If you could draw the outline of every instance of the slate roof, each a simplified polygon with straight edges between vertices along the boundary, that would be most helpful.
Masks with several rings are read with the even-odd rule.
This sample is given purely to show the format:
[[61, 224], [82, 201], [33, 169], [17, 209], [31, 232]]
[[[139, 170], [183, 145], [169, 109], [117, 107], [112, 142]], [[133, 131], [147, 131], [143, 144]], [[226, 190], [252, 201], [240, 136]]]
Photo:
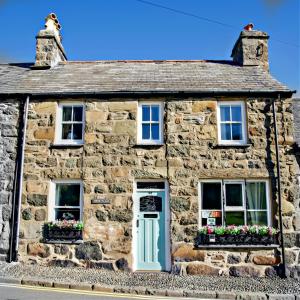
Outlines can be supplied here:
[[61, 63], [54, 68], [41, 70], [31, 69], [29, 64], [0, 64], [0, 94], [30, 94], [34, 95], [49, 94], [75, 94], [88, 93], [92, 94], [129, 93], [206, 93], [214, 92], [218, 93], [239, 92], [282, 92], [291, 93], [290, 89], [276, 80], [267, 72], [260, 67], [254, 66], [239, 66], [230, 61], [96, 61], [90, 62], [69, 61]]

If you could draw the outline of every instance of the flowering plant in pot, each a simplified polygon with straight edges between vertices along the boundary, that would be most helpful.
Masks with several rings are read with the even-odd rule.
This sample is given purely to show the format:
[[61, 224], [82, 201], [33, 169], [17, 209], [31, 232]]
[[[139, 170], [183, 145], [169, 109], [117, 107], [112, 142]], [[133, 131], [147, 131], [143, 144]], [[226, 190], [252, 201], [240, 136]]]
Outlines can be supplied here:
[[44, 233], [45, 239], [49, 241], [54, 240], [81, 240], [82, 238], [82, 231], [84, 227], [83, 222], [81, 221], [72, 220], [68, 220], [64, 219], [66, 220], [58, 220], [45, 223], [44, 229]]
[[210, 244], [231, 245], [264, 245], [277, 244], [278, 238], [278, 230], [272, 227], [255, 225], [251, 226], [240, 226], [231, 225], [227, 226], [205, 226], [200, 228], [197, 235], [195, 239], [195, 246]]

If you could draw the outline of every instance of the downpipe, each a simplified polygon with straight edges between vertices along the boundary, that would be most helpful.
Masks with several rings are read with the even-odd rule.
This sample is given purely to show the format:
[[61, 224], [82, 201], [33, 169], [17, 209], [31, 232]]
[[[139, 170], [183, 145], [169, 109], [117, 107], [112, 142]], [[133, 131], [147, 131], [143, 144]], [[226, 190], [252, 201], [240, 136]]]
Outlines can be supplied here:
[[[282, 261], [282, 265], [281, 263], [282, 271], [281, 276], [286, 279], [286, 265], [285, 254], [284, 239], [283, 230], [282, 209], [282, 203], [281, 188], [281, 184], [280, 177], [281, 179], [280, 168], [280, 163], [278, 139], [278, 134], [276, 118], [276, 111], [275, 102], [275, 98], [272, 102], [273, 118], [274, 128], [275, 142], [276, 158], [277, 176], [276, 180], [277, 184], [278, 197], [279, 215], [279, 219], [280, 241], [281, 247]], [[279, 93], [277, 99], [280, 104], [281, 97], [280, 99], [280, 94]]]
[[26, 133], [28, 114], [28, 110], [30, 97], [28, 95], [23, 103], [22, 116], [20, 122], [20, 126], [18, 132], [18, 143], [16, 164], [15, 168], [14, 181], [14, 188], [12, 206], [11, 226], [10, 239], [8, 258], [8, 262], [17, 261], [17, 257], [19, 241], [20, 216], [21, 210], [22, 189], [23, 183], [23, 176], [24, 154], [26, 137]]

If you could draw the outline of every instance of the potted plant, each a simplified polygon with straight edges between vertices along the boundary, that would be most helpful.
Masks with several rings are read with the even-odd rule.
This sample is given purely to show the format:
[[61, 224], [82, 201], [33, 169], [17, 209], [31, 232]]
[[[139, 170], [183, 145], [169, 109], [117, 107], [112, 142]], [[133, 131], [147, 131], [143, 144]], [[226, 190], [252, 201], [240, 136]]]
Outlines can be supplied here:
[[195, 246], [216, 244], [219, 245], [263, 245], [278, 244], [278, 230], [272, 227], [255, 225], [253, 226], [237, 226], [231, 225], [229, 226], [205, 226], [199, 229], [197, 236], [195, 239]]
[[44, 229], [44, 236], [46, 241], [57, 241], [61, 240], [66, 241], [64, 240], [71, 241], [82, 240], [82, 231], [84, 226], [82, 221], [70, 220], [56, 220], [58, 221], [54, 221], [46, 223], [45, 222]]

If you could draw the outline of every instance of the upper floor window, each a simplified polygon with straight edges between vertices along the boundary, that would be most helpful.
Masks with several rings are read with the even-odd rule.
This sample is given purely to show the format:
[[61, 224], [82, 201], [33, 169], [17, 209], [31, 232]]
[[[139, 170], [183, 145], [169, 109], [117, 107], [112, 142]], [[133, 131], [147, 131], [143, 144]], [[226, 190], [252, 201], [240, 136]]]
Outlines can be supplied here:
[[60, 180], [51, 182], [50, 192], [49, 207], [49, 221], [62, 220], [73, 220], [78, 221], [82, 220], [82, 197], [83, 193], [82, 182], [78, 180]]
[[235, 145], [246, 144], [246, 126], [245, 107], [244, 103], [239, 101], [234, 101], [230, 102], [219, 102], [218, 107], [218, 133], [219, 143], [222, 144]]
[[58, 110], [56, 140], [58, 143], [67, 144], [83, 144], [84, 140], [84, 105], [80, 104], [73, 104], [65, 103], [59, 105]]
[[151, 103], [140, 103], [138, 113], [138, 143], [143, 144], [163, 144], [163, 129], [162, 104], [153, 102]]
[[200, 225], [203, 226], [208, 225], [212, 226], [225, 225], [271, 225], [270, 214], [269, 194], [268, 181], [260, 180], [208, 180], [200, 182], [199, 188], [200, 202]]

